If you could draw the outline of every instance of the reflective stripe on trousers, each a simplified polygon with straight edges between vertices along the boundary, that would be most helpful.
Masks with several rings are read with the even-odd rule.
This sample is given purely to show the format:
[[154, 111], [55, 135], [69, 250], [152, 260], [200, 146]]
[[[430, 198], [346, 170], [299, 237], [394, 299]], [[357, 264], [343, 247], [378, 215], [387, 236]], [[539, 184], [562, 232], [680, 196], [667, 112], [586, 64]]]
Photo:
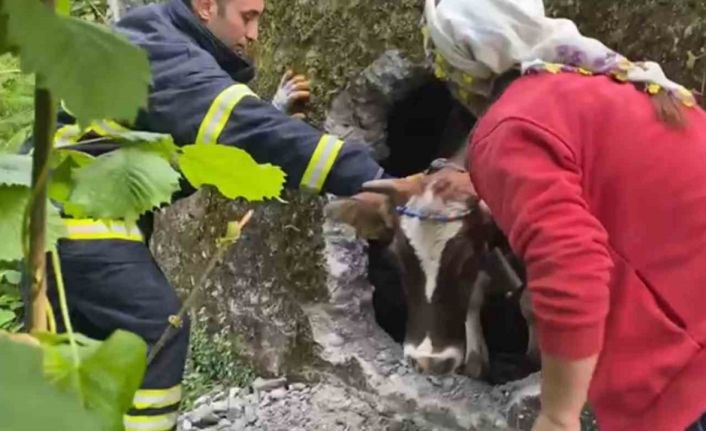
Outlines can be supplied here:
[[141, 389], [137, 391], [134, 397], [133, 406], [137, 409], [160, 408], [171, 406], [180, 403], [182, 396], [182, 385], [177, 385], [167, 389]]
[[174, 412], [158, 415], [153, 415], [137, 416], [125, 415], [123, 421], [125, 431], [169, 431], [175, 429], [178, 417], [178, 412]]
[[134, 241], [143, 242], [145, 238], [135, 223], [126, 223], [118, 220], [112, 221], [100, 221], [92, 219], [64, 219], [63, 222], [67, 229], [67, 238], [73, 240], [93, 240], [110, 239]]
[[128, 414], [124, 415], [123, 421], [126, 431], [156, 431], [171, 430], [176, 427], [178, 416], [178, 409], [181, 402], [182, 394], [182, 387], [180, 384], [166, 389], [141, 389], [136, 392], [133, 401], [133, 407]]

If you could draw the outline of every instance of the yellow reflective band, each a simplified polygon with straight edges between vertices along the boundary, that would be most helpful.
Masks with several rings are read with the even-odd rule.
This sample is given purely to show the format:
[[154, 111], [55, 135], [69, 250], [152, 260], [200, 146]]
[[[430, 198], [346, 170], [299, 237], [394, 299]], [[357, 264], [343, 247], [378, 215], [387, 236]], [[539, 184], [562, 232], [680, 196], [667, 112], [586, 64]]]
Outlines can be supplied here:
[[134, 408], [139, 409], [158, 408], [170, 406], [178, 404], [181, 400], [182, 394], [182, 389], [181, 385], [177, 385], [167, 389], [144, 389], [138, 390], [135, 394], [133, 402]]
[[123, 415], [123, 422], [125, 427], [125, 431], [166, 431], [170, 430], [176, 426], [178, 415], [177, 411], [172, 413], [150, 416], [139, 416]]
[[321, 138], [312, 156], [301, 180], [301, 187], [311, 189], [317, 192], [321, 190], [326, 179], [343, 145], [343, 141], [334, 136], [325, 134]]
[[124, 134], [131, 131], [114, 121], [110, 120], [99, 120], [91, 123], [89, 130], [93, 131], [98, 134], [102, 136], [109, 137], [119, 137]]
[[243, 97], [248, 96], [259, 97], [243, 84], [235, 84], [222, 91], [213, 101], [200, 126], [196, 140], [196, 144], [216, 144], [233, 110]]
[[91, 219], [65, 219], [63, 220], [68, 232], [67, 238], [73, 240], [94, 240], [113, 239], [143, 242], [144, 238], [137, 225], [133, 223], [127, 224], [121, 221], [114, 221], [104, 222]]
[[60, 128], [54, 135], [54, 147], [59, 148], [76, 144], [81, 137], [86, 133], [91, 131], [101, 136], [108, 137], [119, 137], [131, 131], [114, 121], [110, 120], [102, 120], [98, 121], [92, 122], [89, 128], [85, 130], [81, 130], [77, 124], [67, 125]]
[[63, 126], [57, 130], [54, 136], [54, 147], [58, 148], [67, 146], [75, 144], [78, 140], [82, 134], [80, 129], [77, 124]]

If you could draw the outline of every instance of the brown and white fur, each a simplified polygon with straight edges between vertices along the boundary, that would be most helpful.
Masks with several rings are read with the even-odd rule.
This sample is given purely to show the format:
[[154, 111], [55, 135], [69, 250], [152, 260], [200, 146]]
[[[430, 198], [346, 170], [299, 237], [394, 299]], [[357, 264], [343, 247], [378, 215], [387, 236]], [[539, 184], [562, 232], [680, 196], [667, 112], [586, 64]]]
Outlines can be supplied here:
[[[404, 355], [418, 371], [433, 374], [461, 372], [475, 378], [481, 378], [488, 370], [488, 352], [481, 325], [481, 310], [486, 291], [493, 282], [481, 267], [481, 255], [487, 251], [488, 243], [496, 228], [486, 208], [474, 197], [459, 201], [444, 201], [434, 193], [431, 182], [422, 187], [417, 184], [409, 186], [411, 179], [398, 180], [381, 180], [378, 184], [382, 194], [366, 192], [351, 198], [333, 201], [326, 207], [327, 217], [353, 225], [360, 236], [385, 242], [397, 261], [408, 310], [408, 317], [404, 342]], [[416, 212], [450, 215], [471, 211], [461, 219], [442, 222], [397, 214], [394, 207], [401, 204]]]

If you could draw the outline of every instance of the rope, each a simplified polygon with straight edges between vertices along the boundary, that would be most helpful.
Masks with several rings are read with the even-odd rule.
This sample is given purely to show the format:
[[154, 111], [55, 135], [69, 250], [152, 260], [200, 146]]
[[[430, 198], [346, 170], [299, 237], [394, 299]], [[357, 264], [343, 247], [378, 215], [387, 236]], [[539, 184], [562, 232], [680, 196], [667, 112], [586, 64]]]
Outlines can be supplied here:
[[445, 214], [424, 213], [410, 208], [406, 206], [397, 206], [396, 211], [401, 215], [416, 218], [423, 220], [428, 220], [445, 223], [456, 221], [460, 220], [472, 213], [472, 209], [465, 210], [459, 213], [447, 215]]

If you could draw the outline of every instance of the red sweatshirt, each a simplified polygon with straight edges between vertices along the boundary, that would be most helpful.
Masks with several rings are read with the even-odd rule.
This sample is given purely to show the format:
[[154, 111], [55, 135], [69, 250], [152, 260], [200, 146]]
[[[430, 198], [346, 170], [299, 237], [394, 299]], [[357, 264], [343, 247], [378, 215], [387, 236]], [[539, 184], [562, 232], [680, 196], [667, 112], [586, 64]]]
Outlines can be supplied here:
[[706, 252], [706, 113], [699, 108], [685, 108], [689, 127], [678, 131], [658, 121], [649, 97], [631, 84], [620, 84], [606, 77], [589, 77], [568, 73], [553, 75], [549, 73], [518, 78], [480, 120], [471, 140], [469, 159], [472, 180], [517, 254], [525, 261], [542, 352], [571, 360], [601, 353], [588, 396], [602, 431], [682, 431], [706, 411]]

